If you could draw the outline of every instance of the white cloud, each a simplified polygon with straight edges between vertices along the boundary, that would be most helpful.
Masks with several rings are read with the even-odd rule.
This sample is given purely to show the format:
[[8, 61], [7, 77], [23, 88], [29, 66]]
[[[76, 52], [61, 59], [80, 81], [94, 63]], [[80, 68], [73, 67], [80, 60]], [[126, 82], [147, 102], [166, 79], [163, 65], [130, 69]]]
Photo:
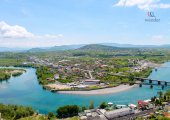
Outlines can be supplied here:
[[122, 7], [129, 7], [136, 6], [140, 9], [145, 10], [149, 10], [155, 8], [165, 9], [170, 8], [170, 4], [161, 3], [160, 0], [120, 0], [113, 6]]
[[34, 37], [34, 35], [26, 30], [25, 28], [17, 25], [11, 26], [6, 23], [2, 21], [1, 23], [0, 21], [0, 37], [5, 38], [23, 38]]
[[0, 38], [13, 38], [11, 39], [18, 38], [42, 38], [53, 39], [61, 37], [63, 37], [63, 35], [61, 34], [54, 35], [50, 34], [40, 35], [36, 35], [32, 33], [27, 31], [24, 27], [16, 25], [12, 26], [3, 21], [1, 21], [0, 24]]
[[37, 38], [46, 38], [53, 39], [61, 37], [63, 37], [63, 34], [59, 34], [55, 35], [51, 34], [47, 34], [43, 35], [38, 35], [34, 37]]

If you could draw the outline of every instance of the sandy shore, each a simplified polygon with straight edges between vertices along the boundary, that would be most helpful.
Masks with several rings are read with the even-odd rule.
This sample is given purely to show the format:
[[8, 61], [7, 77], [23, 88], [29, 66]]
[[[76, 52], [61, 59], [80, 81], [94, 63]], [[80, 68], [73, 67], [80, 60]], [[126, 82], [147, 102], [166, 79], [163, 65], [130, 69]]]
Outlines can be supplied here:
[[108, 94], [120, 92], [128, 90], [132, 88], [136, 87], [136, 85], [131, 86], [127, 85], [120, 85], [120, 86], [109, 88], [95, 90], [87, 91], [58, 91], [58, 93], [73, 94], [88, 95], [93, 95], [104, 94]]
[[46, 85], [46, 87], [50, 87], [49, 88], [57, 90], [69, 89], [72, 88], [66, 85], [62, 85], [54, 84], [48, 84], [50, 85]]

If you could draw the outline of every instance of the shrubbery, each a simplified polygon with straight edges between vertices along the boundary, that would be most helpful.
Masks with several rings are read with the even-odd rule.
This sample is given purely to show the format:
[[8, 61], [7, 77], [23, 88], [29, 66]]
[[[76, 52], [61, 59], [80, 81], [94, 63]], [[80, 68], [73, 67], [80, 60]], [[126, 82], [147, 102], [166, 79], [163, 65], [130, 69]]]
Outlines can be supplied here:
[[13, 105], [8, 105], [0, 104], [0, 113], [2, 114], [2, 118], [9, 120], [14, 120], [24, 117], [30, 116], [34, 114], [34, 110], [30, 107], [19, 106]]
[[102, 102], [99, 107], [102, 109], [104, 109], [109, 106], [108, 105], [106, 102]]
[[77, 116], [80, 110], [79, 106], [75, 105], [66, 105], [68, 106], [59, 107], [57, 110], [57, 114], [59, 118], [63, 118], [68, 117]]
[[36, 75], [37, 75], [39, 82], [39, 83], [43, 85], [48, 84], [48, 82], [47, 78], [53, 78], [53, 74], [50, 70], [50, 68], [43, 66], [39, 67], [37, 67]]

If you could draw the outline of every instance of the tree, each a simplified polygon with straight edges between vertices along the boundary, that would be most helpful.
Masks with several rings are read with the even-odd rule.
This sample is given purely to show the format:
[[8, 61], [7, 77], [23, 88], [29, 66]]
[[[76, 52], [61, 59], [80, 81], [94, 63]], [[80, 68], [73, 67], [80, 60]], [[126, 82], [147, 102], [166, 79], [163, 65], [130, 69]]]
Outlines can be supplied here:
[[168, 95], [167, 97], [168, 101], [170, 98]]
[[163, 93], [161, 92], [163, 91], [159, 91], [158, 94], [159, 94], [159, 98], [162, 98]]
[[165, 94], [164, 96], [164, 100], [168, 99], [167, 98]]
[[100, 105], [101, 110], [102, 109], [104, 109], [109, 106], [108, 105], [106, 102], [102, 102]]
[[82, 113], [83, 111], [84, 113], [84, 110], [88, 109], [84, 106], [81, 108]]
[[34, 114], [34, 110], [30, 107], [26, 107], [13, 105], [6, 105], [0, 104], [0, 113], [2, 113], [2, 117], [5, 119], [9, 120], [13, 120], [20, 119], [20, 118], [30, 116]]
[[48, 115], [47, 115], [49, 120], [50, 120], [50, 119], [55, 117], [54, 113], [50, 112], [49, 111]]
[[89, 109], [94, 109], [94, 103], [95, 102], [91, 101], [89, 107]]
[[68, 117], [77, 116], [80, 109], [79, 108], [77, 105], [66, 105], [68, 106], [59, 107], [57, 110], [57, 114], [59, 118], [63, 118]]
[[134, 75], [130, 73], [128, 77], [130, 82], [131, 80], [133, 82], [135, 78]]
[[167, 90], [165, 94], [168, 96], [170, 96], [170, 90]]
[[158, 105], [162, 105], [162, 104], [161, 100], [157, 99], [156, 98], [155, 104]]
[[160, 103], [158, 99], [156, 99], [155, 104], [158, 105], [160, 104], [158, 103]]
[[156, 98], [155, 96], [151, 98], [151, 102], [155, 102]]

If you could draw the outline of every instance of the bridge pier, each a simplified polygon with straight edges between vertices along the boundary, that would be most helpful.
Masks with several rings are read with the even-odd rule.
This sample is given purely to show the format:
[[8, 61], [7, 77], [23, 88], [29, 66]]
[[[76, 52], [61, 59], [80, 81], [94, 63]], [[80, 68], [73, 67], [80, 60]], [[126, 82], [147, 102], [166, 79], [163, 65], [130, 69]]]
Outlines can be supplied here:
[[158, 85], [162, 84], [161, 83], [161, 81], [158, 81]]
[[152, 83], [152, 80], [149, 80], [149, 83]]
[[153, 87], [153, 85], [150, 85], [151, 90]]
[[152, 83], [152, 80], [149, 80], [149, 83]]
[[162, 85], [162, 91], [164, 89], [164, 85]]
[[143, 81], [144, 83], [144, 79], [140, 79], [142, 83]]
[[167, 82], [165, 82], [165, 86], [167, 86]]
[[139, 84], [139, 87], [142, 87], [142, 84]]

